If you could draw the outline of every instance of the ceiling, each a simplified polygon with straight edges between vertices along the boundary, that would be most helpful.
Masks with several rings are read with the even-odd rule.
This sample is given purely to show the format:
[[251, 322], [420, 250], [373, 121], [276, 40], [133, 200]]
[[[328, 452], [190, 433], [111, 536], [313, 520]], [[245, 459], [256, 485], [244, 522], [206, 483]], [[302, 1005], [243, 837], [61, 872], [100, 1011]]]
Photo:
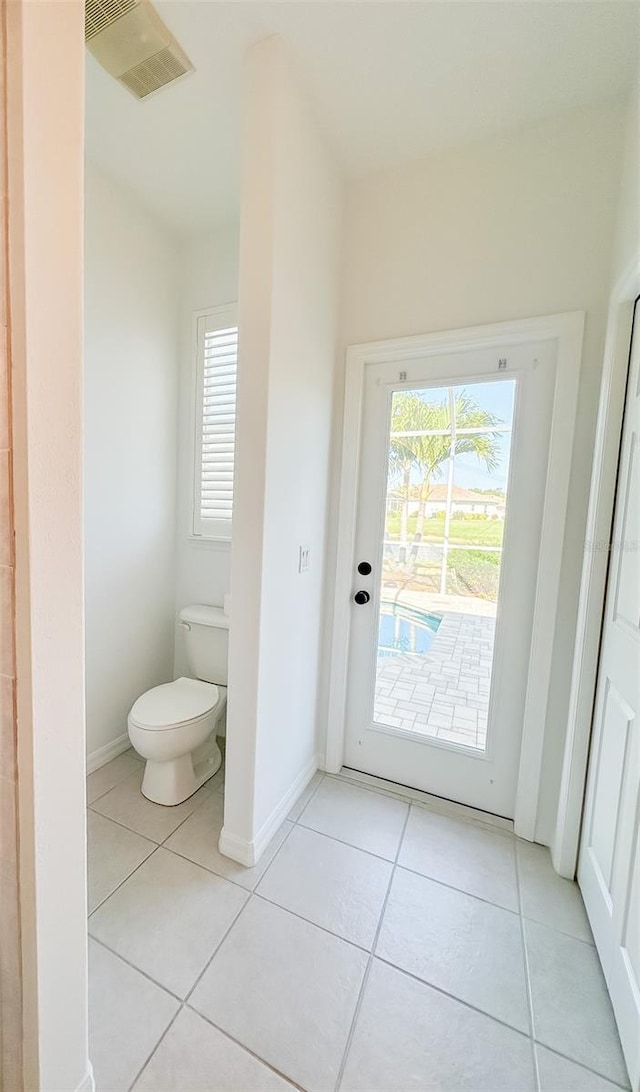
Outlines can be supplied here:
[[276, 32], [292, 45], [321, 121], [346, 173], [356, 177], [621, 93], [629, 88], [637, 62], [639, 4], [622, 2], [493, 0], [422, 2], [347, 0], [340, 2], [219, 2], [215, 0], [157, 0], [156, 7], [197, 68], [195, 74], [143, 103], [135, 100], [87, 54], [87, 152], [90, 158], [138, 194], [174, 231], [185, 236], [238, 214], [241, 60], [249, 44]]

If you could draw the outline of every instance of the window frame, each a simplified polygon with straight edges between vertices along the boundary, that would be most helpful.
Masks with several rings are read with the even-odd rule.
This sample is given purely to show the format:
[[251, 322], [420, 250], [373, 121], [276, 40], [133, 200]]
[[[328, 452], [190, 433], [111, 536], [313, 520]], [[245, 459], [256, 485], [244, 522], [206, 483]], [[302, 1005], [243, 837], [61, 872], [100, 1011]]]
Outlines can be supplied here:
[[238, 327], [237, 317], [238, 311], [237, 303], [233, 302], [193, 312], [193, 350], [194, 372], [192, 428], [192, 464], [193, 470], [190, 536], [194, 541], [202, 543], [230, 543], [232, 532], [232, 519], [203, 519], [201, 515], [202, 459], [204, 389], [204, 334], [231, 327]]

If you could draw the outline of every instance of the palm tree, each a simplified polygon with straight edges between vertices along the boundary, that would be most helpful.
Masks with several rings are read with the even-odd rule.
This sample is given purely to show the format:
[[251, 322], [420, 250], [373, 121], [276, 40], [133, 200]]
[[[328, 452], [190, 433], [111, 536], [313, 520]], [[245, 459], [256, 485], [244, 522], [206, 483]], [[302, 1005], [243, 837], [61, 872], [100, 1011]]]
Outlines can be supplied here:
[[[490, 472], [498, 465], [500, 432], [496, 431], [467, 433], [461, 430], [478, 429], [496, 429], [502, 422], [500, 418], [479, 406], [475, 400], [465, 393], [458, 394], [454, 400], [455, 440], [452, 445], [451, 426], [451, 398], [441, 402], [427, 402], [418, 392], [408, 391], [395, 394], [393, 402], [389, 458], [390, 476], [400, 480], [400, 493], [402, 500], [400, 538], [405, 542], [408, 534], [408, 515], [411, 487], [410, 483], [412, 470], [421, 474], [418, 489], [418, 511], [414, 541], [418, 544], [422, 538], [427, 504], [433, 479], [439, 476], [442, 466], [452, 455], [473, 454]], [[401, 561], [406, 560], [406, 554], [401, 550]]]

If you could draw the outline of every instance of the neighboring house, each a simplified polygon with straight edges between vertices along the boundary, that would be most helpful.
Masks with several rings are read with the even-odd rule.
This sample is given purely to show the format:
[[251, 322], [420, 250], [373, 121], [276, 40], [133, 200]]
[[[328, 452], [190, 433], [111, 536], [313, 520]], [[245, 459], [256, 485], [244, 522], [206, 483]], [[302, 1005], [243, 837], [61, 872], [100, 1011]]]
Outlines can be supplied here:
[[[484, 493], [470, 490], [454, 485], [451, 490], [452, 498], [451, 512], [463, 514], [477, 514], [492, 517], [505, 518], [505, 495]], [[425, 510], [427, 517], [432, 516], [445, 511], [447, 502], [448, 488], [445, 484], [438, 484], [431, 488]]]
[[[451, 490], [452, 498], [452, 513], [481, 515], [503, 519], [505, 515], [506, 497], [501, 494], [493, 494], [470, 490], [454, 485]], [[445, 484], [437, 484], [430, 489], [429, 497], [425, 505], [425, 514], [427, 518], [445, 512], [449, 487]], [[420, 502], [416, 495], [418, 491], [417, 487], [413, 487], [411, 491], [412, 495], [408, 503], [408, 515], [412, 516], [417, 514], [420, 506]], [[392, 510], [400, 512], [404, 500], [399, 497], [392, 502]]]

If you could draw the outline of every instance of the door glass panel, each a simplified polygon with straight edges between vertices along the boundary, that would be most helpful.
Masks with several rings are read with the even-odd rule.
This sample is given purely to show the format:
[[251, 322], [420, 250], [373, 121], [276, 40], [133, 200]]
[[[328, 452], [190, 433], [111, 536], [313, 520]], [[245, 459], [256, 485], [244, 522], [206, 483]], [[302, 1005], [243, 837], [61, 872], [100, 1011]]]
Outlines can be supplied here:
[[379, 617], [374, 722], [481, 751], [486, 748], [490, 688], [502, 548], [516, 380], [509, 380], [393, 392], [391, 400], [384, 538]]

